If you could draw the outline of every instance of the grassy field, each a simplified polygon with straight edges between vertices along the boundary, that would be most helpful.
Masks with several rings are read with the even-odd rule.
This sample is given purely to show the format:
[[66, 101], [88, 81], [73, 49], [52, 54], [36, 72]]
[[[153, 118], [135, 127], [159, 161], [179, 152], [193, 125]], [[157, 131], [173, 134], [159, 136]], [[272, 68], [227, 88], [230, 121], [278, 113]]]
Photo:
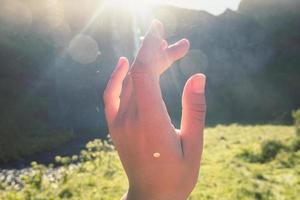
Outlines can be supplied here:
[[[210, 199], [225, 200], [246, 200], [250, 199], [261, 200], [267, 199], [286, 200], [295, 200], [300, 198], [300, 155], [299, 140], [296, 139], [295, 128], [291, 126], [273, 126], [269, 125], [251, 126], [229, 125], [231, 126], [217, 126], [213, 128], [207, 128], [205, 132], [205, 147], [199, 180], [197, 185], [189, 199], [194, 200], [206, 200]], [[22, 176], [22, 186], [18, 185], [9, 186], [3, 180], [0, 184], [0, 199], [11, 200], [54, 200], [58, 199], [99, 200], [118, 200], [127, 189], [127, 181], [115, 151], [112, 146], [99, 140], [96, 140], [87, 144], [87, 149], [82, 152], [80, 156], [67, 157], [63, 158], [57, 156], [56, 160], [63, 165], [54, 169], [50, 166], [45, 167], [34, 163], [32, 171]], [[79, 160], [79, 164], [71, 164], [72, 162]]]

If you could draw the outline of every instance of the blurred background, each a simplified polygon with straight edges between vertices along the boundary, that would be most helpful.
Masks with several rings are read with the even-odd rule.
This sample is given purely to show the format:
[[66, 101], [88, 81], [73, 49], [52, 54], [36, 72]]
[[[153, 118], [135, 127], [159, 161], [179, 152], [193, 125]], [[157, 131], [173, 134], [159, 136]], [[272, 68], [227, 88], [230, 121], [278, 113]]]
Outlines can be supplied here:
[[257, 200], [270, 199], [298, 200], [300, 195], [300, 111], [295, 111], [300, 105], [300, 0], [111, 0], [0, 0], [0, 199], [6, 200], [27, 199], [102, 199], [107, 200], [120, 199], [127, 189], [128, 184], [117, 155], [107, 136], [108, 132], [103, 110], [102, 93], [119, 57], [126, 56], [132, 62], [145, 32], [153, 19], [159, 19], [165, 25], [165, 37], [170, 44], [182, 38], [190, 39], [191, 48], [188, 54], [174, 65], [160, 78], [163, 95], [174, 125], [179, 128], [181, 113], [181, 97], [184, 84], [191, 75], [199, 72], [207, 75], [207, 85], [206, 89], [208, 109], [205, 136], [205, 147], [199, 182], [189, 199], [253, 199]]
[[48, 162], [57, 154], [73, 155], [79, 152], [90, 139], [99, 138], [106, 139], [107, 129], [103, 111], [102, 93], [119, 57], [126, 56], [132, 61], [142, 38], [153, 18], [161, 20], [165, 27], [165, 36], [169, 44], [185, 37], [190, 40], [191, 48], [187, 56], [173, 65], [161, 78], [161, 85], [165, 101], [174, 124], [178, 127], [181, 115], [181, 96], [183, 87], [186, 81], [192, 74], [201, 72], [207, 75], [207, 101], [208, 105], [207, 120], [208, 127], [214, 127], [220, 124], [226, 125], [235, 123], [245, 125], [271, 124], [292, 125], [291, 112], [300, 107], [300, 0], [230, 0], [226, 1], [184, 0], [153, 1], [120, 0], [0, 0], [0, 167], [19, 167], [26, 166], [33, 160]]

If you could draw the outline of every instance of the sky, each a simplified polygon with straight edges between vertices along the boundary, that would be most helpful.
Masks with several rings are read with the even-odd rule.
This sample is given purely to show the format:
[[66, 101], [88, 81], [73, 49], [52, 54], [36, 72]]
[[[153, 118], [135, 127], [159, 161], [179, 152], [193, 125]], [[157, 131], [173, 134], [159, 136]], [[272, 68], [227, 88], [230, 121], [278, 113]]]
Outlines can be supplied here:
[[185, 7], [195, 9], [204, 10], [212, 14], [217, 15], [221, 14], [222, 13], [228, 8], [232, 9], [233, 10], [237, 10], [240, 2], [242, 0], [164, 0], [164, 2], [174, 5], [182, 7]]
[[217, 15], [221, 14], [228, 8], [233, 10], [237, 10], [241, 0], [105, 0], [105, 3], [109, 5], [119, 6], [123, 6], [127, 4], [129, 2], [133, 3], [132, 5], [137, 9], [143, 7], [144, 7], [145, 10], [145, 5], [150, 4], [169, 4], [177, 6], [182, 7], [200, 10], [204, 10], [212, 14]]

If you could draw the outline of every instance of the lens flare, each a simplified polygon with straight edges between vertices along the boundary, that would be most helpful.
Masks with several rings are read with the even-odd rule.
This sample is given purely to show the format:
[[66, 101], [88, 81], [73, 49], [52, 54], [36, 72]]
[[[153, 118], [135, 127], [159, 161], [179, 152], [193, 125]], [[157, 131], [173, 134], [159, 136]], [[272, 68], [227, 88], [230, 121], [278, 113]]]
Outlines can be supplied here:
[[83, 64], [87, 64], [95, 62], [97, 58], [101, 53], [100, 53], [98, 45], [96, 41], [91, 37], [87, 35], [81, 34], [73, 38], [71, 42], [70, 43], [68, 50], [69, 55], [71, 56], [73, 60], [79, 63]]

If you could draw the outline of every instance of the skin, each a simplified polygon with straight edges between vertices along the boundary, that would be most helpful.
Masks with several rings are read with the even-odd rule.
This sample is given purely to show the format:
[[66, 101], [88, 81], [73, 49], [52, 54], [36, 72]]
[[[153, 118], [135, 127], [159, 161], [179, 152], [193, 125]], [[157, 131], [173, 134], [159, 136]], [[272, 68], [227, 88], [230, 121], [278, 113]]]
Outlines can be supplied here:
[[[203, 131], [205, 123], [205, 113], [206, 109], [205, 96], [205, 83], [206, 77], [202, 74], [194, 74], [187, 82], [184, 89], [182, 99], [182, 117], [180, 130], [175, 129], [171, 122], [170, 118], [163, 100], [159, 83], [159, 79], [162, 73], [176, 61], [185, 56], [189, 49], [189, 40], [183, 39], [174, 44], [169, 46], [163, 38], [163, 26], [159, 21], [154, 20], [142, 43], [135, 60], [130, 68], [127, 58], [121, 57], [108, 83], [103, 96], [105, 107], [105, 112], [110, 134], [128, 178], [129, 184], [129, 189], [122, 199], [127, 200], [182, 200], [187, 199], [197, 182], [200, 166], [201, 156], [203, 149]], [[153, 156], [154, 152], [161, 155], [157, 158]]]

